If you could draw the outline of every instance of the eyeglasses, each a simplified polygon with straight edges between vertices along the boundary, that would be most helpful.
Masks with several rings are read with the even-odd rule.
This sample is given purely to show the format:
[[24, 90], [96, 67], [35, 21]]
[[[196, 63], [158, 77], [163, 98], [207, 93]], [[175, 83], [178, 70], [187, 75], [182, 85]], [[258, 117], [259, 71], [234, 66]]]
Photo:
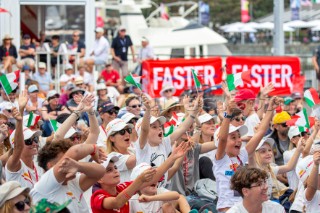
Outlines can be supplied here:
[[78, 140], [79, 142], [81, 140], [81, 136], [79, 135], [74, 135], [76, 136], [71, 136], [70, 139], [72, 141]]
[[140, 108], [141, 106], [141, 104], [137, 104], [139, 105], [134, 105], [128, 107], [134, 108], [138, 108], [136, 107]]
[[39, 138], [37, 137], [33, 137], [31, 138], [23, 141], [26, 143], [24, 144], [28, 146], [33, 144], [34, 141], [37, 145], [39, 142]]
[[234, 120], [238, 122], [242, 121], [240, 120], [245, 121], [245, 117], [244, 116], [242, 117], [236, 117], [232, 120]]
[[27, 197], [24, 201], [21, 201], [17, 202], [14, 206], [18, 209], [16, 210], [21, 211], [25, 210], [25, 205], [26, 203], [29, 207], [31, 204], [30, 199]]
[[116, 114], [117, 115], [118, 114], [118, 110], [113, 109], [109, 111], [106, 112], [110, 115]]
[[268, 184], [266, 180], [259, 182], [255, 185], [252, 185], [248, 188], [260, 187], [261, 190], [265, 188]]
[[285, 123], [284, 123], [279, 124], [283, 127], [287, 127], [289, 126]]
[[113, 134], [113, 136], [117, 134], [120, 134], [121, 136], [125, 135], [126, 132], [130, 134], [132, 133], [132, 129], [130, 128], [126, 128], [128, 129], [123, 129]]
[[169, 92], [173, 92], [171, 91], [173, 90], [169, 89], [164, 91], [165, 93]]

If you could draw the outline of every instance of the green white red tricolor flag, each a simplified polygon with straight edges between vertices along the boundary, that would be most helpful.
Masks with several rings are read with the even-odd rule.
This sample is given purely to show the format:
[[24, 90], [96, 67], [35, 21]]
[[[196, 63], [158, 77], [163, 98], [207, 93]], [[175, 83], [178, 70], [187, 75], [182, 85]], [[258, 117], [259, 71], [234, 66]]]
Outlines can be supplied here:
[[227, 75], [227, 79], [226, 80], [229, 91], [233, 91], [234, 90], [239, 86], [244, 86], [244, 83], [250, 83], [251, 79], [250, 78], [250, 71], [243, 71], [245, 72], [234, 73], [236, 74], [231, 74]]
[[142, 77], [136, 77], [132, 76], [131, 72], [128, 76], [126, 76], [124, 80], [128, 83], [134, 85], [136, 87], [138, 87], [141, 91], [142, 89], [140, 82], [141, 78]]
[[40, 119], [41, 117], [39, 115], [35, 114], [32, 112], [31, 113], [30, 111], [28, 120], [27, 125], [27, 127], [32, 127], [36, 125]]
[[304, 93], [304, 98], [308, 106], [312, 108], [314, 106], [320, 103], [319, 96], [319, 95], [316, 90], [317, 89], [311, 88], [307, 90]]
[[300, 112], [291, 117], [291, 120], [290, 120], [286, 122], [288, 126], [298, 126], [300, 132], [306, 131], [306, 128], [309, 129], [314, 125], [315, 121], [314, 117], [308, 117], [307, 111], [304, 107]]
[[13, 90], [15, 90], [17, 88], [18, 84], [14, 82], [16, 78], [16, 77], [15, 73], [10, 73], [8, 74], [4, 74], [0, 76], [0, 82], [2, 86], [2, 87], [8, 96]]
[[51, 118], [50, 123], [52, 127], [54, 132], [56, 132], [58, 129], [58, 122], [56, 120], [52, 120]]
[[164, 124], [164, 136], [166, 137], [173, 133], [174, 130], [177, 125], [178, 119], [178, 117], [176, 113], [174, 111], [170, 120]]
[[196, 70], [192, 69], [191, 68], [193, 79], [194, 79], [195, 87], [197, 88], [201, 88], [201, 84], [198, 78], [198, 72]]

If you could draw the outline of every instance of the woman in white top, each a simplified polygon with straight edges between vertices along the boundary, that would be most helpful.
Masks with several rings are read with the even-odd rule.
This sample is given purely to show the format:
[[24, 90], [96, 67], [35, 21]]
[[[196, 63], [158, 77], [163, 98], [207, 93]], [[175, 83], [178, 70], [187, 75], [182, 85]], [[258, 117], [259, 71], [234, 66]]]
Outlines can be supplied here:
[[262, 121], [258, 130], [255, 134], [250, 140], [245, 147], [241, 148], [242, 142], [240, 137], [247, 133], [247, 127], [245, 126], [234, 127], [230, 122], [232, 118], [233, 109], [237, 107], [234, 98], [229, 100], [227, 106], [227, 111], [222, 123], [219, 133], [219, 143], [215, 157], [214, 161], [216, 166], [214, 172], [216, 178], [217, 186], [218, 199], [217, 208], [219, 212], [226, 212], [230, 208], [237, 202], [241, 201], [240, 194], [230, 189], [230, 181], [236, 170], [247, 162], [249, 156], [253, 154], [259, 142], [262, 138], [269, 125], [271, 119], [273, 114], [273, 109], [279, 105], [279, 99], [276, 97], [272, 97], [270, 100], [267, 113]]

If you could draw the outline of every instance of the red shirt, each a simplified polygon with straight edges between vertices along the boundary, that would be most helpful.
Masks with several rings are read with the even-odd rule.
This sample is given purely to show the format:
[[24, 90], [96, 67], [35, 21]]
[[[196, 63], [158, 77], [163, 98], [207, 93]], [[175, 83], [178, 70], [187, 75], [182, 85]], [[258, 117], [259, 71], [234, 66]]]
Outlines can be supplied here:
[[[103, 206], [103, 200], [106, 198], [115, 196], [111, 195], [107, 192], [102, 189], [101, 189], [94, 192], [91, 197], [91, 208], [93, 213], [129, 213], [129, 201], [123, 206], [119, 209], [104, 209]], [[116, 186], [117, 194], [117, 195], [120, 193], [132, 184], [132, 180], [131, 182], [125, 182], [120, 184]]]
[[101, 73], [101, 75], [103, 78], [105, 82], [107, 82], [111, 80], [112, 83], [117, 83], [117, 82], [120, 78], [120, 77], [119, 73], [115, 70], [112, 70], [110, 73], [105, 70], [104, 69]]

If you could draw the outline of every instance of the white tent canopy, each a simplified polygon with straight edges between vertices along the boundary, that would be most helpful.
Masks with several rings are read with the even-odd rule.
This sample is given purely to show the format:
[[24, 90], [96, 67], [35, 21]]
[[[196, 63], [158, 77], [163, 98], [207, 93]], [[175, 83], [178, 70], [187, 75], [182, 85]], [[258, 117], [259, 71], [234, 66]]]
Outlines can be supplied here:
[[309, 23], [304, 21], [299, 20], [296, 20], [292, 21], [285, 23], [286, 26], [294, 28], [307, 28], [311, 27]]

